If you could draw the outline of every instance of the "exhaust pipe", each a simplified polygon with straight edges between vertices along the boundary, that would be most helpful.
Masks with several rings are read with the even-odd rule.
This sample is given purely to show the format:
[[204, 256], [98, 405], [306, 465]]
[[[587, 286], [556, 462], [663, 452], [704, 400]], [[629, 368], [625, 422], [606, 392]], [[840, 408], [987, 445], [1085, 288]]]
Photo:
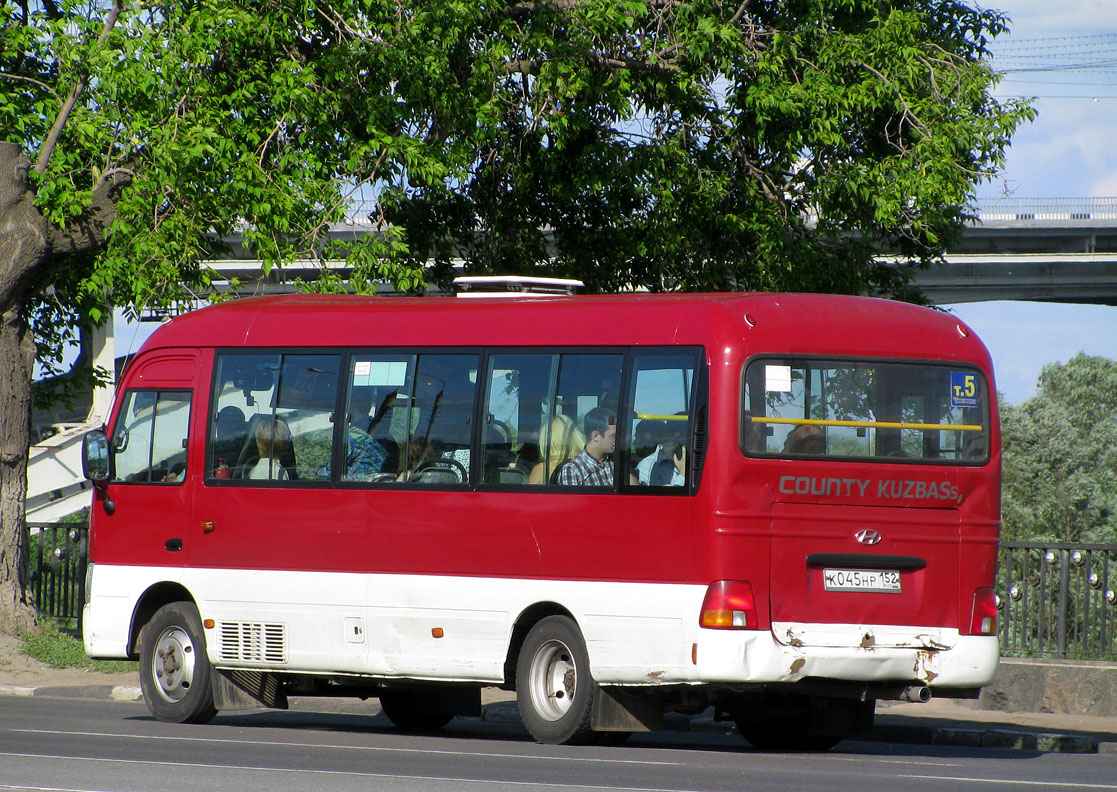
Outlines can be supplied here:
[[932, 697], [932, 693], [929, 687], [925, 685], [913, 685], [905, 688], [901, 693], [900, 698], [905, 701], [915, 703], [926, 703], [930, 701]]

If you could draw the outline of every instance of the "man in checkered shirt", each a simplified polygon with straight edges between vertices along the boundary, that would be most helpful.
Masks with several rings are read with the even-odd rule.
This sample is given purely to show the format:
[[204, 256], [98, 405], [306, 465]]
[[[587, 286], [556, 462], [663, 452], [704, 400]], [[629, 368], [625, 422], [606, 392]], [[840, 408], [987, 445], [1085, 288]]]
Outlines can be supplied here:
[[588, 412], [584, 419], [584, 430], [587, 441], [582, 453], [565, 463], [558, 472], [557, 483], [561, 485], [575, 486], [612, 487], [614, 482], [613, 466], [611, 456], [615, 450], [616, 434], [616, 416], [613, 411], [603, 407], [596, 407]]

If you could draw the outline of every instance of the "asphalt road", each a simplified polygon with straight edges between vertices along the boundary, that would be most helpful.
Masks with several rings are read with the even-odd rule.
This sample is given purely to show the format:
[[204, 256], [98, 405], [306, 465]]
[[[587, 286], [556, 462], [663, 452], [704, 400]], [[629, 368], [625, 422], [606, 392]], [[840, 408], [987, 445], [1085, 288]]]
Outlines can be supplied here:
[[762, 790], [874, 791], [879, 790], [1113, 790], [1117, 791], [1117, 755], [1040, 753], [850, 742], [822, 754], [778, 754], [755, 751], [736, 736], [666, 732], [639, 736], [617, 748], [546, 746], [533, 743], [519, 724], [459, 720], [435, 736], [405, 734], [391, 727], [385, 719], [342, 712], [267, 712], [219, 715], [212, 723], [196, 727], [155, 722], [142, 704], [35, 697], [0, 697], [0, 790], [50, 790], [84, 792], [147, 792], [158, 789], [263, 792], [326, 790], [444, 791], [579, 790], [699, 792]]

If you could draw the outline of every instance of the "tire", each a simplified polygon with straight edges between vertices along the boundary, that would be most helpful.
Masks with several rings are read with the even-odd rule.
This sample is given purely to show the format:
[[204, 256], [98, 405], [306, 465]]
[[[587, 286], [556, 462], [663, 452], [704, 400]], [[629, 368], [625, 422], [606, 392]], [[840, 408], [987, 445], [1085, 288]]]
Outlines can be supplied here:
[[522, 720], [529, 732], [538, 742], [548, 744], [592, 744], [600, 737], [589, 727], [592, 706], [597, 687], [589, 672], [588, 656], [580, 630], [571, 619], [561, 616], [551, 616], [541, 620], [530, 630], [519, 653], [516, 671], [517, 703]]
[[789, 716], [775, 718], [768, 722], [766, 727], [760, 729], [754, 725], [748, 726], [738, 722], [738, 730], [749, 743], [760, 750], [769, 751], [797, 751], [816, 752], [828, 750], [842, 741], [843, 736], [808, 734], [806, 718], [798, 718]]
[[600, 732], [595, 732], [595, 744], [608, 747], [616, 747], [622, 745], [630, 738], [632, 733], [627, 731], [602, 731]]
[[187, 602], [174, 602], [160, 608], [142, 629], [139, 638], [140, 651], [139, 668], [140, 683], [146, 705], [156, 720], [178, 723], [206, 723], [217, 714], [211, 682], [213, 672], [207, 656], [205, 638], [196, 606]]
[[767, 751], [802, 751], [815, 752], [829, 750], [848, 737], [867, 733], [871, 729], [876, 700], [818, 696], [784, 692], [768, 691], [756, 694], [742, 694], [719, 705], [735, 722], [740, 735], [756, 748]]
[[379, 698], [381, 708], [386, 717], [398, 728], [409, 731], [435, 731], [445, 726], [453, 719], [454, 714], [432, 711], [433, 697], [418, 691], [394, 690], [382, 692]]

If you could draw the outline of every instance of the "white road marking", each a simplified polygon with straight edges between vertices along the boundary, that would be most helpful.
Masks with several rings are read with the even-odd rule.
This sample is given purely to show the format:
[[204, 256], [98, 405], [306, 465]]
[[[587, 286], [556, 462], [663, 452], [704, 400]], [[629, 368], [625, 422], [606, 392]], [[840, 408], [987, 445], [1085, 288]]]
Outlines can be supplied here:
[[660, 766], [679, 766], [680, 762], [673, 762], [591, 757], [506, 754], [437, 749], [330, 744], [318, 744], [302, 742], [283, 742], [266, 740], [222, 739], [182, 736], [121, 734], [117, 733], [24, 729], [14, 728], [3, 731], [56, 736], [102, 737], [131, 740], [174, 741], [244, 745], [352, 750], [375, 752], [438, 754], [452, 756], [466, 756], [492, 758], [521, 759], [540, 761], [553, 760], [567, 762]]
[[[11, 752], [0, 752], [0, 756], [5, 756], [30, 759], [68, 760], [77, 762], [139, 766], [168, 767], [185, 770], [192, 769], [276, 773], [327, 777], [378, 778], [395, 780], [426, 781], [453, 784], [487, 785], [499, 787], [520, 787], [595, 790], [603, 790], [607, 792], [704, 792], [697, 789], [596, 785], [590, 784], [554, 783], [534, 781], [517, 781], [449, 776], [432, 776], [408, 774], [286, 768], [259, 766], [101, 758], [52, 754], [38, 754]], [[71, 792], [94, 792], [90, 790], [74, 790]]]
[[1045, 787], [1073, 788], [1111, 790], [1117, 790], [1117, 785], [1111, 784], [1100, 784], [1081, 782], [1042, 781], [1028, 780], [952, 776], [912, 775], [901, 775], [897, 778], [905, 778], [925, 780], [937, 780], [954, 783], [962, 782], [979, 784], [992, 784]]

